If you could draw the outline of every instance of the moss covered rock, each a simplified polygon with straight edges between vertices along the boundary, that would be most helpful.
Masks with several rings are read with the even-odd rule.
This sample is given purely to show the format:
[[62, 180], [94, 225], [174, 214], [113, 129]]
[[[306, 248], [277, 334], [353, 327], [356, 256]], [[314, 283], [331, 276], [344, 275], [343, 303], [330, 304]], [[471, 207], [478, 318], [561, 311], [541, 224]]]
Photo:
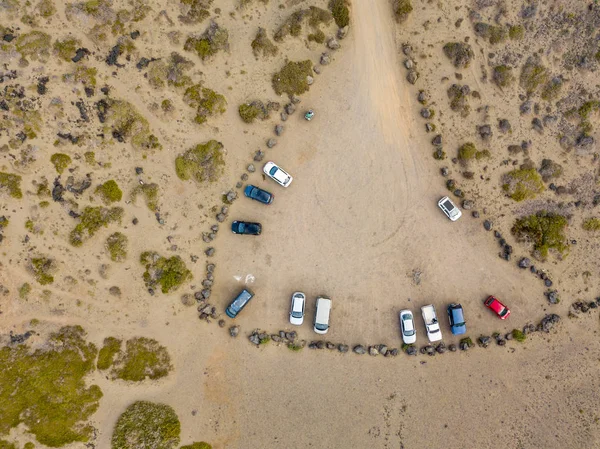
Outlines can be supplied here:
[[219, 179], [223, 173], [225, 163], [223, 145], [215, 140], [212, 140], [198, 145], [188, 150], [184, 153], [178, 156], [175, 161], [175, 167], [177, 175], [181, 180], [187, 180], [192, 179], [200, 183], [208, 181], [213, 182]]
[[143, 275], [143, 279], [148, 287], [153, 288], [160, 286], [162, 292], [166, 294], [175, 291], [183, 284], [192, 279], [192, 274], [187, 268], [180, 256], [173, 256], [169, 258], [161, 256], [156, 252], [150, 251], [146, 251], [140, 255], [140, 263], [145, 266], [146, 270]]
[[0, 193], [7, 193], [11, 197], [17, 199], [21, 199], [23, 195], [20, 187], [22, 178], [18, 175], [4, 172], [0, 172]]
[[62, 174], [66, 168], [70, 165], [72, 161], [70, 157], [66, 154], [60, 153], [56, 153], [51, 156], [51, 162], [54, 166], [56, 170], [59, 174]]
[[111, 443], [111, 449], [173, 449], [179, 444], [181, 427], [179, 420], [175, 412], [170, 406], [146, 401], [139, 401], [130, 405], [118, 419], [113, 432]]
[[539, 193], [544, 192], [545, 188], [541, 175], [533, 168], [528, 169], [516, 169], [504, 175], [502, 188], [510, 198], [518, 202], [528, 199], [535, 198]]
[[93, 371], [97, 350], [94, 345], [85, 341], [85, 333], [80, 326], [67, 326], [50, 335], [46, 344], [32, 351], [27, 345], [6, 346], [0, 349], [0, 365], [2, 369], [0, 380], [0, 434], [6, 434], [21, 424], [42, 444], [52, 447], [58, 447], [77, 442], [87, 442], [92, 436], [95, 428], [86, 421], [98, 409], [98, 402], [103, 393], [97, 385], [86, 386], [85, 377]]
[[309, 85], [307, 79], [307, 77], [312, 75], [312, 62], [308, 60], [297, 62], [287, 61], [281, 70], [273, 75], [272, 82], [273, 87], [278, 96], [284, 93], [291, 95], [299, 95], [309, 90]]

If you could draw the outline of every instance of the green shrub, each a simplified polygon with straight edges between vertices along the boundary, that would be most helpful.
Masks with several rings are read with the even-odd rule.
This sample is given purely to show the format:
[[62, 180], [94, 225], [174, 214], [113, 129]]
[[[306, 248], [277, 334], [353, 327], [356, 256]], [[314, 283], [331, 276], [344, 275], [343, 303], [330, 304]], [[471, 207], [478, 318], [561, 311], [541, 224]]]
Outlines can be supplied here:
[[455, 111], [460, 113], [461, 117], [466, 117], [470, 112], [470, 107], [468, 99], [468, 94], [470, 91], [467, 86], [462, 86], [454, 84], [447, 90], [447, 94], [450, 101], [450, 106], [451, 110]]
[[503, 183], [502, 187], [509, 197], [518, 202], [528, 199], [535, 198], [537, 195], [545, 190], [545, 186], [543, 182], [542, 178], [535, 168], [529, 169], [516, 169], [508, 173], [503, 176]]
[[106, 241], [105, 247], [109, 254], [112, 261], [118, 262], [122, 262], [126, 259], [127, 253], [128, 238], [123, 234], [119, 232], [115, 232], [108, 237]]
[[331, 11], [334, 20], [339, 29], [349, 25], [350, 21], [350, 14], [347, 0], [330, 0], [328, 6]]
[[508, 66], [503, 65], [493, 67], [492, 79], [497, 86], [502, 87], [507, 87], [511, 85], [515, 79], [512, 73], [512, 68]]
[[546, 83], [548, 79], [548, 71], [539, 61], [539, 57], [530, 57], [522, 68], [520, 76], [520, 86], [526, 90], [529, 95], [535, 92], [539, 86]]
[[467, 68], [474, 57], [474, 53], [471, 46], [467, 43], [455, 42], [450, 42], [444, 45], [443, 50], [444, 54], [452, 61], [453, 65], [457, 68]]
[[113, 337], [108, 337], [104, 339], [103, 346], [100, 350], [98, 355], [97, 366], [98, 370], [105, 370], [111, 367], [114, 361], [115, 356], [120, 352], [121, 344], [121, 340]]
[[304, 347], [302, 344], [299, 344], [291, 342], [286, 346], [292, 351], [297, 352], [301, 351]]
[[324, 43], [326, 37], [323, 31], [322, 30], [318, 30], [314, 33], [308, 35], [308, 39], [309, 41], [313, 41], [320, 44]]
[[95, 153], [91, 151], [89, 151], [84, 153], [84, 157], [85, 161], [88, 165], [96, 165]]
[[18, 448], [15, 443], [12, 443], [2, 439], [1, 441], [0, 439], [0, 449], [18, 449]]
[[139, 382], [148, 378], [154, 380], [167, 376], [172, 369], [169, 353], [165, 347], [159, 344], [156, 340], [143, 337], [137, 337], [127, 340], [125, 347], [125, 351], [119, 351], [112, 365], [111, 376], [115, 379], [121, 379], [126, 381]]
[[162, 257], [157, 252], [148, 251], [141, 254], [140, 259], [141, 264], [145, 266], [146, 270], [143, 275], [143, 279], [148, 287], [153, 288], [157, 286], [161, 286], [161, 291], [166, 294], [176, 290], [184, 283], [192, 279], [192, 274], [187, 268], [180, 256], [173, 256], [169, 258]]
[[180, 422], [175, 412], [170, 406], [146, 401], [137, 401], [129, 406], [118, 419], [113, 432], [111, 444], [111, 449], [174, 449], [180, 441]]
[[51, 36], [41, 31], [32, 31], [28, 33], [20, 34], [16, 40], [16, 49], [25, 60], [29, 57], [34, 60], [39, 60], [44, 61], [48, 58], [51, 45]]
[[309, 85], [306, 77], [312, 75], [312, 63], [309, 59], [304, 61], [298, 62], [287, 61], [281, 70], [273, 75], [272, 82], [273, 87], [278, 96], [286, 93], [289, 95], [299, 95], [309, 90]]
[[392, 4], [394, 16], [397, 22], [397, 23], [401, 23], [407, 20], [408, 16], [412, 12], [413, 8], [411, 0], [393, 0]]
[[38, 283], [41, 285], [45, 285], [53, 283], [54, 279], [53, 275], [56, 270], [56, 263], [54, 259], [41, 256], [43, 257], [35, 257], [30, 259], [29, 269]]
[[[123, 141], [130, 139], [132, 146], [136, 149], [146, 150], [155, 149], [161, 149], [162, 146], [155, 135], [151, 133], [148, 120], [140, 114], [132, 104], [123, 100], [107, 99], [102, 104], [102, 111], [106, 116], [105, 126], [112, 128], [112, 135]], [[111, 134], [110, 129], [106, 129], [106, 134]]]
[[81, 47], [81, 40], [69, 36], [62, 39], [59, 39], [54, 43], [53, 48], [60, 58], [65, 61], [70, 62], [75, 55], [77, 49]]
[[582, 226], [584, 230], [589, 231], [596, 231], [600, 230], [600, 219], [596, 218], [589, 218], [585, 220], [584, 221]]
[[278, 52], [278, 49], [276, 45], [272, 43], [270, 39], [268, 38], [266, 30], [260, 26], [254, 39], [251, 43], [251, 47], [255, 56], [259, 56], [262, 52], [263, 57], [275, 56]]
[[77, 247], [82, 245], [84, 241], [90, 238], [99, 230], [103, 227], [107, 227], [109, 224], [117, 222], [120, 223], [124, 212], [122, 208], [118, 207], [109, 208], [88, 206], [84, 210], [81, 215], [79, 224], [77, 224], [70, 234], [69, 240], [72, 245]]
[[179, 449], [212, 449], [211, 445], [205, 442], [195, 442], [190, 445], [183, 446]]
[[194, 36], [189, 36], [184, 45], [184, 50], [194, 52], [204, 61], [210, 58], [220, 51], [229, 49], [228, 32], [226, 29], [219, 26], [213, 21], [202, 35], [198, 37]]
[[7, 216], [0, 216], [0, 231], [8, 226], [9, 222], [9, 220], [5, 217]]
[[194, 121], [199, 124], [205, 123], [209, 117], [218, 114], [223, 114], [226, 110], [227, 102], [224, 96], [210, 89], [202, 87], [201, 84], [197, 84], [190, 87], [185, 91], [184, 98], [184, 102], [196, 110], [196, 115]]
[[81, 83], [87, 86], [92, 87], [96, 86], [97, 81], [96, 78], [97, 73], [97, 69], [92, 67], [87, 67], [83, 65], [77, 65], [73, 72], [69, 73], [63, 75], [63, 81], [68, 82]]
[[26, 299], [30, 293], [32, 289], [30, 284], [28, 283], [23, 283], [19, 289], [19, 297], [22, 299]]
[[238, 111], [240, 116], [245, 123], [252, 123], [256, 119], [264, 120], [269, 118], [269, 109], [261, 100], [255, 100], [249, 103], [244, 103], [239, 106]]
[[179, 0], [181, 4], [188, 7], [186, 15], [180, 15], [179, 18], [184, 24], [197, 24], [207, 19], [210, 15], [208, 8], [212, 2], [212, 0], [207, 1], [205, 0]]
[[94, 427], [86, 421], [97, 410], [102, 393], [98, 385], [86, 386], [85, 377], [93, 371], [97, 350], [94, 345], [84, 340], [85, 333], [80, 326], [67, 326], [50, 335], [47, 342], [37, 349], [33, 350], [24, 344], [7, 346], [0, 348], [0, 365], [2, 369], [0, 380], [0, 434], [5, 435], [22, 423], [25, 427], [26, 431], [34, 435], [38, 442], [46, 446], [57, 447], [76, 442], [88, 442], [94, 433]]
[[297, 37], [301, 35], [303, 22], [307, 19], [310, 26], [315, 32], [319, 30], [321, 24], [329, 24], [333, 18], [330, 12], [321, 8], [313, 6], [306, 9], [299, 9], [290, 15], [274, 34], [274, 39], [280, 43], [288, 34]]
[[132, 200], [135, 202], [138, 195], [143, 195], [145, 203], [149, 210], [155, 212], [158, 208], [158, 185], [155, 183], [145, 183], [137, 186], [133, 189], [132, 194]]
[[593, 101], [588, 101], [582, 104], [578, 110], [579, 117], [583, 120], [587, 120], [592, 112], [597, 112], [600, 108], [600, 102], [596, 100], [591, 100]]
[[498, 43], [504, 42], [507, 38], [508, 32], [506, 28], [502, 26], [490, 26], [489, 31], [490, 35], [489, 36], [489, 40], [490, 44], [494, 45]]
[[95, 191], [95, 194], [99, 196], [106, 205], [108, 205], [114, 202], [119, 202], [122, 198], [122, 192], [117, 183], [113, 180], [109, 180], [104, 183], [98, 186]]
[[522, 40], [524, 36], [524, 27], [521, 25], [515, 25], [509, 27], [508, 35], [511, 40]]
[[568, 224], [567, 218], [563, 216], [543, 211], [542, 211], [536, 214], [524, 217], [516, 220], [511, 230], [516, 237], [522, 240], [527, 240], [532, 242], [534, 246], [534, 250], [539, 252], [541, 258], [543, 259], [547, 257], [549, 249], [553, 249], [557, 251], [562, 255], [567, 249], [567, 240], [564, 231]]
[[561, 78], [555, 77], [543, 86], [541, 93], [542, 100], [550, 101], [556, 99], [560, 93], [563, 85]]
[[519, 342], [524, 342], [526, 339], [526, 334], [522, 332], [523, 331], [517, 329], [513, 329], [512, 333], [513, 339], [514, 339]]
[[457, 158], [462, 162], [467, 162], [473, 159], [479, 160], [483, 158], [490, 157], [490, 152], [486, 149], [487, 150], [478, 151], [475, 145], [471, 142], [467, 142], [459, 147]]
[[20, 185], [22, 179], [21, 176], [4, 172], [0, 172], [0, 192], [5, 191], [13, 198], [17, 199], [21, 199], [23, 195], [21, 190]]
[[465, 344], [470, 348], [474, 347], [474, 344], [471, 338], [472, 337], [465, 337], [460, 340], [460, 345]]
[[224, 157], [223, 145], [215, 140], [212, 140], [198, 145], [188, 150], [176, 158], [175, 163], [176, 174], [182, 180], [186, 180], [193, 179], [200, 183], [208, 181], [213, 182], [219, 179], [223, 173], [225, 164]]

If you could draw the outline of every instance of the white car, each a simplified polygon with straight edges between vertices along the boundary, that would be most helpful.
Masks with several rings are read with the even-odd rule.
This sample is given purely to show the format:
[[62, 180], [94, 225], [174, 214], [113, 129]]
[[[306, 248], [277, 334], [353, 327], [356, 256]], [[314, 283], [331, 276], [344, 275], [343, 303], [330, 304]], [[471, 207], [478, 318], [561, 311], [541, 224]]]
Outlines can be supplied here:
[[291, 302], [290, 315], [290, 323], [293, 325], [302, 325], [305, 312], [305, 305], [306, 297], [304, 293], [300, 292], [295, 292], [292, 296]]
[[265, 164], [263, 171], [264, 173], [279, 184], [284, 187], [288, 187], [291, 183], [293, 179], [291, 175], [290, 175], [284, 170], [271, 161], [270, 161]]
[[401, 310], [399, 314], [401, 331], [403, 342], [406, 344], [412, 344], [416, 342], [416, 330], [413, 315], [410, 310]]
[[427, 335], [430, 342], [434, 342], [442, 340], [442, 335], [437, 317], [434, 306], [432, 304], [421, 307], [422, 315], [424, 322], [426, 330]]
[[454, 205], [448, 196], [442, 198], [438, 201], [438, 205], [441, 209], [451, 221], [455, 221], [459, 219], [462, 214], [459, 208]]
[[325, 296], [318, 296], [316, 300], [316, 309], [315, 316], [313, 324], [313, 329], [315, 333], [322, 334], [327, 334], [329, 327], [330, 313], [332, 305], [331, 299]]

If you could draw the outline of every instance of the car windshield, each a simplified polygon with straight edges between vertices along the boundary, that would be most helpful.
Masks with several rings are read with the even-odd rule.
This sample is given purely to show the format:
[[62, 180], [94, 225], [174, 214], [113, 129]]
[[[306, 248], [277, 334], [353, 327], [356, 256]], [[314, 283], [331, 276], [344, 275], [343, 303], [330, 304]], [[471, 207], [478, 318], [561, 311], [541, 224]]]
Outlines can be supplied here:
[[328, 325], [326, 324], [317, 323], [316, 322], [315, 327], [317, 330], [326, 331], [328, 329]]
[[291, 315], [293, 316], [291, 317], [298, 318], [302, 318], [302, 316], [303, 316], [301, 311], [293, 311]]
[[278, 168], [279, 167], [275, 166], [274, 167], [273, 166], [269, 172], [271, 176], [275, 176], [276, 172], [277, 174]]
[[498, 315], [502, 317], [505, 316], [507, 314], [508, 310], [507, 308], [498, 308], [501, 309], [498, 313], [500, 314]]
[[450, 212], [451, 211], [455, 208], [452, 202], [448, 200], [443, 203], [445, 208]]

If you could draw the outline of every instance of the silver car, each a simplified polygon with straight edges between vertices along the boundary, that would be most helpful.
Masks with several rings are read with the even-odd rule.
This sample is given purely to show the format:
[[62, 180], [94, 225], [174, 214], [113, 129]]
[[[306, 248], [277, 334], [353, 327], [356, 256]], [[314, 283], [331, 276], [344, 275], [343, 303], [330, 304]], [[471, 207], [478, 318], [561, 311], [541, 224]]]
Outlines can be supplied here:
[[406, 344], [412, 344], [416, 342], [416, 331], [413, 314], [410, 310], [402, 310], [399, 314], [401, 332], [403, 341]]
[[292, 296], [291, 302], [290, 313], [290, 323], [294, 325], [302, 325], [305, 312], [305, 307], [306, 297], [304, 293], [300, 292], [295, 292]]

